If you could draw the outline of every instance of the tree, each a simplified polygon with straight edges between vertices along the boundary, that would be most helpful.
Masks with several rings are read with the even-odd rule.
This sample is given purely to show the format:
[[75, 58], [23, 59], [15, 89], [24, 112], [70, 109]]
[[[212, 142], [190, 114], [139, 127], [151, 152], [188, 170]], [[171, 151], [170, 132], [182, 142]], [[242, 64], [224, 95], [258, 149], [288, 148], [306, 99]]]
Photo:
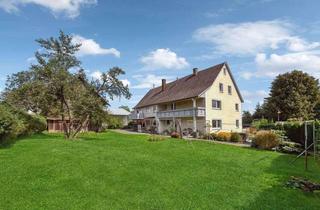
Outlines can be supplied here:
[[131, 111], [129, 107], [125, 105], [122, 105], [118, 107], [122, 109], [123, 109], [129, 112]]
[[294, 70], [294, 71], [279, 75], [275, 79], [272, 83], [270, 93], [270, 97], [267, 98], [264, 104], [265, 108], [263, 109], [268, 111], [268, 118], [277, 119], [278, 111], [279, 113], [280, 120], [286, 120], [290, 118], [296, 118], [301, 120], [312, 119], [315, 117], [315, 108], [318, 102], [320, 97], [320, 93], [319, 84], [318, 80], [311, 76], [306, 73], [301, 72], [303, 71]]
[[262, 105], [259, 104], [261, 103], [258, 103], [255, 108], [255, 110], [252, 116], [253, 119], [259, 119], [264, 118], [264, 106]]
[[316, 119], [320, 120], [320, 103], [319, 101], [315, 107], [315, 119]]
[[102, 74], [101, 79], [89, 80], [81, 67], [81, 63], [75, 55], [81, 45], [72, 43], [72, 36], [66, 35], [61, 30], [58, 38], [40, 39], [36, 40], [44, 50], [35, 53], [38, 64], [32, 65], [28, 71], [24, 71], [14, 74], [8, 78], [5, 91], [3, 95], [4, 100], [8, 103], [19, 107], [28, 111], [32, 111], [47, 116], [60, 116], [62, 121], [64, 132], [66, 138], [75, 138], [80, 131], [91, 121], [96, 122], [103, 119], [105, 114], [104, 108], [109, 105], [109, 100], [113, 100], [114, 97], [124, 97], [128, 99], [131, 97], [128, 87], [123, 84], [117, 77], [125, 73], [122, 69], [115, 67], [111, 68], [108, 72]]
[[253, 119], [253, 118], [250, 112], [248, 111], [243, 111], [242, 117], [242, 121], [243, 125], [250, 125], [252, 123]]

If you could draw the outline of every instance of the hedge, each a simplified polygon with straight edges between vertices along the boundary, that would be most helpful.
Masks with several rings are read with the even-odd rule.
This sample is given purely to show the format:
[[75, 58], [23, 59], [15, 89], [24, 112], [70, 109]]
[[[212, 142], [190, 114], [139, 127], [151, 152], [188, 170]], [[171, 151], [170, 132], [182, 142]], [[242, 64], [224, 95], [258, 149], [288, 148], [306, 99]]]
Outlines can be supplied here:
[[[304, 123], [299, 121], [288, 121], [280, 123], [275, 123], [271, 121], [269, 121], [265, 119], [260, 119], [262, 120], [257, 120], [252, 123], [252, 126], [256, 128], [258, 130], [279, 130], [284, 131], [286, 136], [288, 140], [304, 145], [305, 137], [305, 130]], [[312, 127], [308, 125], [308, 137], [309, 141], [308, 144], [309, 144], [313, 141], [312, 138]], [[320, 130], [320, 121], [316, 119], [315, 124], [316, 130]]]
[[29, 135], [36, 133], [39, 133], [47, 129], [47, 127], [45, 118], [37, 115], [32, 115], [20, 110], [14, 108], [6, 104], [1, 103], [0, 106], [0, 146], [1, 146], [13, 143], [15, 139], [22, 136]]

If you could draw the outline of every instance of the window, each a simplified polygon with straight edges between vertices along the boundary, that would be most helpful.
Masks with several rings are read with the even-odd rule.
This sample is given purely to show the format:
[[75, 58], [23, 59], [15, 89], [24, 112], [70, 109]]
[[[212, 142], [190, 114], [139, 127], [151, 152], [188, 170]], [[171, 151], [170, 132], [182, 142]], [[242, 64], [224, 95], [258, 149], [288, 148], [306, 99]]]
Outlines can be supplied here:
[[217, 100], [212, 100], [212, 108], [217, 109], [221, 109], [221, 101]]
[[236, 127], [239, 128], [239, 120], [236, 120]]
[[221, 129], [222, 127], [222, 121], [220, 120], [212, 120], [212, 128], [217, 129]]
[[175, 103], [172, 103], [171, 106], [171, 110], [175, 110], [176, 108]]
[[228, 94], [231, 95], [232, 93], [232, 88], [229, 84], [228, 89]]
[[170, 120], [168, 120], [166, 121], [167, 125], [170, 125]]
[[221, 83], [219, 83], [219, 89], [222, 94], [223, 92], [223, 84]]
[[235, 110], [238, 111], [239, 111], [239, 104], [237, 102], [235, 105]]
[[226, 68], [224, 68], [223, 71], [224, 75], [226, 75]]

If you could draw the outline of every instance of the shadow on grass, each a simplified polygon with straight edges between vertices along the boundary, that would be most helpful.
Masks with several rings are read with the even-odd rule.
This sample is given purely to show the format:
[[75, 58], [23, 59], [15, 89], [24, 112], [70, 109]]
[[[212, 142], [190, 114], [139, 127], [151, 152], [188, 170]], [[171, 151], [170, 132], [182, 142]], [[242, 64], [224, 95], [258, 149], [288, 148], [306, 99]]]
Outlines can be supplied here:
[[[291, 176], [302, 177], [309, 179], [316, 182], [320, 182], [320, 168], [318, 164], [310, 157], [308, 166], [309, 168], [306, 172], [304, 169], [304, 160], [300, 159], [294, 163], [290, 162], [296, 157], [293, 155], [281, 155], [273, 160], [269, 168], [264, 171], [260, 174], [267, 174], [262, 180], [261, 184], [265, 190], [258, 192], [254, 192], [253, 198], [254, 197], [253, 201], [249, 202], [245, 205], [240, 208], [246, 209], [250, 209], [254, 210], [259, 209], [320, 209], [320, 192], [311, 193], [307, 193], [300, 190], [296, 189], [289, 188], [285, 186], [286, 182], [290, 179]], [[263, 161], [268, 157], [263, 157], [262, 159], [256, 161]]]
[[0, 149], [8, 149], [12, 147], [13, 145], [19, 141], [36, 140], [46, 140], [58, 138], [63, 138], [63, 134], [59, 133], [52, 133], [42, 132], [44, 133], [40, 133], [29, 135], [21, 136], [16, 138], [12, 138], [4, 140], [0, 143]]

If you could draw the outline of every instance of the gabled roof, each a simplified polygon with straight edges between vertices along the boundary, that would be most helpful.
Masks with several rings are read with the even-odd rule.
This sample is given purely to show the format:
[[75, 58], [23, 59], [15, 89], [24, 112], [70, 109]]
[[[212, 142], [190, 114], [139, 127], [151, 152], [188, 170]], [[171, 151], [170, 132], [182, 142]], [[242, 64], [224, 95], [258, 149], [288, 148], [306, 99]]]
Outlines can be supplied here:
[[226, 65], [227, 69], [236, 88], [238, 95], [243, 103], [243, 100], [241, 95], [232, 75], [227, 63], [225, 62], [198, 72], [196, 75], [191, 74], [179, 79], [172, 82], [166, 84], [165, 88], [163, 91], [161, 86], [151, 89], [140, 101], [134, 108], [138, 108], [157, 104], [175, 101], [196, 97], [200, 95], [211, 86], [217, 77], [223, 66]]
[[110, 108], [108, 111], [109, 114], [111, 115], [115, 115], [126, 116], [130, 114], [131, 113], [126, 110], [121, 108]]

